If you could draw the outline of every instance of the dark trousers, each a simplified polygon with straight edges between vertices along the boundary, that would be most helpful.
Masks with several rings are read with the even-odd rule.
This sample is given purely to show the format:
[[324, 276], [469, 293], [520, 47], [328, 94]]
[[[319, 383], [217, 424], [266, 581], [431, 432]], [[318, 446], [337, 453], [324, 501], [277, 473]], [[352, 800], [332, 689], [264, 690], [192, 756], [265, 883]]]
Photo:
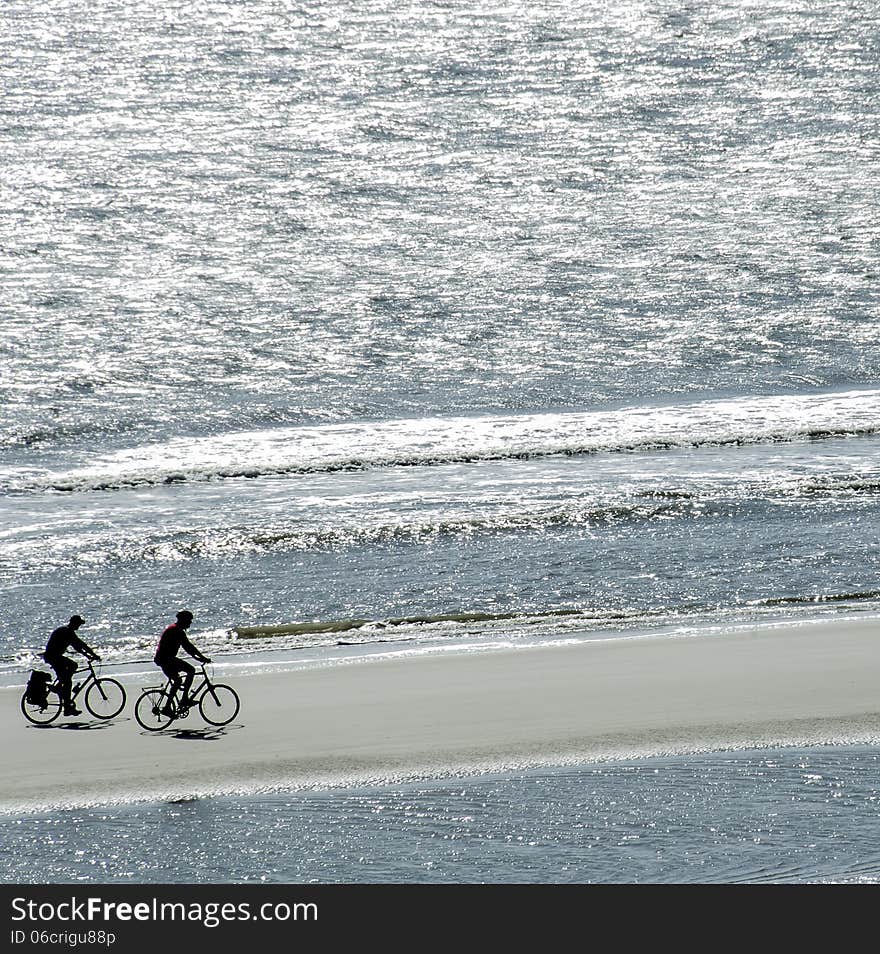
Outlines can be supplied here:
[[45, 661], [55, 672], [58, 680], [61, 699], [65, 709], [72, 707], [71, 693], [72, 689], [72, 677], [77, 668], [76, 662], [64, 655], [58, 656], [44, 657]]
[[181, 685], [181, 672], [183, 676], [183, 698], [187, 697], [194, 678], [195, 667], [183, 660], [175, 657], [171, 659], [160, 661], [158, 664], [167, 677], [172, 681], [171, 700], [173, 700], [177, 690]]

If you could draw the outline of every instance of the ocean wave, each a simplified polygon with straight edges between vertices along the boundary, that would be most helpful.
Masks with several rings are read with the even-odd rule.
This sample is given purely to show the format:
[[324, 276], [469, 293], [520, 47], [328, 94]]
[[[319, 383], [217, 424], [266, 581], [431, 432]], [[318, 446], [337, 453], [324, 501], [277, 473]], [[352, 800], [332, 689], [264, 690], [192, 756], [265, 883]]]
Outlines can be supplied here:
[[685, 487], [651, 487], [598, 499], [589, 494], [563, 501], [538, 501], [532, 496], [502, 502], [485, 500], [461, 513], [453, 501], [448, 509], [427, 506], [422, 513], [403, 510], [398, 520], [378, 519], [367, 507], [359, 512], [323, 513], [323, 523], [295, 521], [253, 525], [232, 524], [148, 532], [93, 531], [75, 536], [65, 534], [54, 540], [41, 536], [0, 541], [0, 568], [12, 574], [76, 564], [82, 567], [210, 560], [244, 555], [342, 551], [355, 548], [420, 546], [445, 539], [475, 540], [512, 534], [535, 534], [572, 531], [590, 533], [627, 525], [648, 525], [671, 521], [729, 519], [732, 514], [762, 513], [779, 502], [809, 507], [836, 499], [852, 500], [880, 493], [880, 480], [846, 474], [804, 478], [720, 481]]
[[309, 524], [231, 525], [154, 532], [145, 534], [98, 531], [75, 537], [65, 535], [55, 540], [36, 538], [0, 544], [0, 568], [19, 575], [32, 567], [42, 574], [47, 567], [75, 565], [92, 568], [114, 564], [175, 563], [192, 560], [208, 560], [255, 554], [344, 551], [352, 548], [421, 546], [445, 539], [474, 541], [502, 535], [576, 531], [591, 532], [632, 523], [641, 524], [672, 520], [707, 519], [717, 514], [727, 519], [733, 507], [752, 509], [763, 505], [764, 497], [718, 490], [718, 495], [648, 491], [636, 493], [632, 498], [603, 503], [536, 504], [527, 498], [512, 506], [483, 505], [496, 511], [485, 514], [453, 514], [435, 511], [401, 517], [400, 521], [371, 521], [367, 511], [357, 523], [348, 514], [339, 523]]
[[847, 603], [880, 600], [880, 590], [866, 590], [840, 593], [797, 595], [772, 597], [749, 601], [746, 605], [753, 607], [774, 607], [823, 604], [828, 603]]
[[654, 450], [711, 445], [721, 446], [872, 435], [880, 433], [880, 390], [828, 394], [767, 396], [652, 407], [623, 408], [614, 410], [499, 416], [435, 418], [288, 427], [166, 442], [128, 449], [97, 459], [88, 467], [7, 480], [7, 493], [109, 491], [147, 485], [240, 478], [260, 478], [381, 468], [423, 466]]
[[444, 538], [472, 539], [497, 534], [536, 532], [577, 527], [599, 527], [630, 520], [646, 520], [681, 515], [682, 507], [668, 501], [653, 505], [636, 502], [602, 507], [571, 507], [509, 511], [483, 517], [430, 515], [421, 520], [395, 523], [388, 522], [315, 526], [221, 526], [154, 534], [144, 537], [134, 534], [94, 532], [75, 539], [66, 536], [58, 540], [33, 539], [15, 543], [7, 542], [0, 546], [0, 569], [19, 574], [32, 567], [40, 572], [51, 566], [69, 566], [71, 562], [92, 568], [109, 564], [170, 563], [201, 559], [207, 560], [249, 554], [334, 551], [350, 548], [417, 545]]
[[357, 645], [378, 642], [417, 640], [421, 637], [457, 639], [461, 636], [502, 632], [510, 636], [542, 631], [559, 635], [606, 630], [617, 632], [638, 629], [643, 626], [669, 626], [702, 627], [711, 619], [717, 625], [719, 620], [738, 625], [776, 619], [765, 614], [786, 607], [810, 608], [830, 604], [876, 604], [880, 599], [880, 591], [823, 594], [819, 593], [776, 597], [733, 603], [724, 607], [694, 604], [649, 608], [630, 607], [604, 610], [598, 607], [567, 607], [528, 611], [524, 610], [429, 613], [382, 619], [361, 618], [296, 621], [284, 624], [235, 625], [228, 631], [233, 641], [242, 641], [249, 648], [266, 647], [281, 643], [287, 648], [304, 648], [317, 645]]
[[45, 425], [35, 425], [29, 429], [23, 428], [14, 429], [6, 433], [0, 433], [0, 450], [39, 447], [53, 444], [63, 439], [72, 440], [91, 434], [112, 433], [118, 433], [118, 424], [112, 428], [105, 426], [99, 426], [81, 422], [65, 422], [55, 426]]
[[848, 495], [852, 496], [863, 495], [871, 495], [880, 493], [880, 479], [852, 476], [846, 477], [827, 476], [800, 481], [796, 484], [798, 492], [805, 496], [829, 496]]
[[[402, 643], [454, 646], [465, 637], [496, 645], [574, 638], [591, 634], [610, 636], [666, 631], [682, 634], [705, 631], [707, 626], [720, 632], [746, 625], [772, 624], [797, 618], [816, 619], [818, 614], [850, 610], [876, 613], [880, 600], [880, 590], [832, 593], [804, 593], [733, 602], [725, 605], [692, 603], [647, 607], [560, 606], [537, 609], [438, 611], [377, 618], [335, 618], [293, 621], [286, 623], [234, 623], [198, 634], [198, 645], [212, 657], [246, 655], [252, 653]], [[124, 637], [118, 641], [100, 643], [105, 666], [151, 662], [157, 634]], [[0, 653], [0, 672], [18, 672], [42, 665], [40, 645]]]
[[569, 608], [569, 607], [535, 610], [438, 612], [374, 619], [359, 618], [298, 621], [282, 624], [233, 625], [228, 631], [233, 650], [247, 652], [281, 648], [300, 649], [333, 646], [358, 646], [385, 643], [456, 641], [466, 636], [515, 638], [519, 636], [562, 636], [573, 631], [614, 630], [650, 623], [669, 614], [662, 610]]
[[367, 628], [372, 635], [379, 631], [392, 627], [432, 625], [442, 623], [464, 624], [512, 621], [544, 620], [562, 617], [577, 617], [585, 619], [623, 619], [627, 614], [610, 614], [599, 616], [575, 609], [556, 609], [539, 613], [509, 612], [463, 612], [440, 614], [429, 614], [390, 618], [382, 620], [362, 619], [352, 619], [300, 622], [285, 624], [258, 625], [233, 627], [231, 633], [241, 639], [256, 639], [280, 636], [293, 636], [318, 634], [343, 633]]

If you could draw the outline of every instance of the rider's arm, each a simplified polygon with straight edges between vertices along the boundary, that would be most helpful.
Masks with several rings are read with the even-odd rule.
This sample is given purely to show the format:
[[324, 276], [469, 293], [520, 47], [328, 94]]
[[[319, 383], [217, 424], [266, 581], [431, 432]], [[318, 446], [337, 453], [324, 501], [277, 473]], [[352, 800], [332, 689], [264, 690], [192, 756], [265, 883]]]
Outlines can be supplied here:
[[201, 653], [190, 641], [187, 637], [184, 636], [181, 641], [181, 645], [193, 658], [206, 663], [211, 661], [210, 658]]
[[71, 648], [81, 653], [91, 660], [99, 660], [100, 656], [83, 641], [75, 636], [70, 643]]

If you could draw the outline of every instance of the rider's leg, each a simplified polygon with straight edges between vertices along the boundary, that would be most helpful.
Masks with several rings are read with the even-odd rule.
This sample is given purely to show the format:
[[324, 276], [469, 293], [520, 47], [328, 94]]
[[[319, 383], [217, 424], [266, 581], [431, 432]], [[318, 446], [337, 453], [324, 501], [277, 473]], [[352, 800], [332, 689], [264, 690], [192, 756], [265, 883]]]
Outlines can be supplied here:
[[180, 702], [187, 703], [190, 698], [190, 690], [194, 679], [195, 669], [192, 665], [183, 660], [178, 660], [180, 667], [180, 671], [184, 674], [183, 679], [183, 688]]
[[179, 672], [179, 660], [172, 660], [161, 665], [162, 670], [165, 674], [169, 681], [169, 685], [168, 696], [164, 708], [170, 714], [173, 710], [173, 706], [177, 691], [181, 683]]
[[181, 686], [181, 679], [179, 674], [175, 673], [171, 679], [168, 696], [169, 705], [173, 703]]
[[49, 662], [57, 675], [59, 686], [59, 693], [63, 706], [64, 714], [80, 714], [79, 710], [76, 710], [71, 698], [72, 694], [72, 677], [77, 667], [75, 661], [63, 656]]

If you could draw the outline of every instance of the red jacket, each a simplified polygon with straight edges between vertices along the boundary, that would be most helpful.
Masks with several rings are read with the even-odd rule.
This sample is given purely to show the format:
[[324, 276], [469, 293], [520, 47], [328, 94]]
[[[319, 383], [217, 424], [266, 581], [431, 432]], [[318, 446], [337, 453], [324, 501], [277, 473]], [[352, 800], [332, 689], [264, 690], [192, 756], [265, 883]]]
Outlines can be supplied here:
[[168, 626], [163, 632], [159, 640], [153, 662], [160, 665], [172, 659], [176, 658], [181, 648], [185, 649], [187, 653], [195, 658], [203, 660], [203, 656], [188, 638], [185, 629], [177, 623]]

